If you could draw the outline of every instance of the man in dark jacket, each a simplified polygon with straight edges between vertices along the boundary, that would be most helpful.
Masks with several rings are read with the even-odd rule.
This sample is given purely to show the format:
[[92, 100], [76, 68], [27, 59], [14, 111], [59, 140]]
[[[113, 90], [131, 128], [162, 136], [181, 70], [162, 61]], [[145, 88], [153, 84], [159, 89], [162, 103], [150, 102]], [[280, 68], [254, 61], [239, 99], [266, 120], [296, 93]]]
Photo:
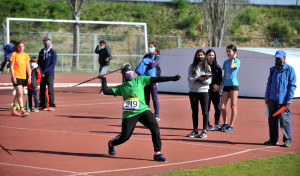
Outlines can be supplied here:
[[[54, 101], [54, 77], [55, 67], [57, 59], [57, 55], [55, 51], [55, 50], [52, 49], [52, 44], [50, 39], [48, 38], [43, 39], [44, 48], [40, 51], [38, 59], [38, 64], [41, 71], [42, 77], [40, 85], [40, 91], [41, 95], [40, 99], [41, 103], [41, 109], [45, 110], [54, 111], [55, 104]], [[47, 109], [46, 90], [46, 84], [48, 87], [49, 102], [49, 106]]]
[[109, 47], [104, 40], [101, 40], [97, 45], [96, 50], [95, 48], [95, 53], [99, 54], [99, 62], [100, 66], [99, 70], [99, 74], [106, 74], [108, 71], [111, 58], [112, 59]]

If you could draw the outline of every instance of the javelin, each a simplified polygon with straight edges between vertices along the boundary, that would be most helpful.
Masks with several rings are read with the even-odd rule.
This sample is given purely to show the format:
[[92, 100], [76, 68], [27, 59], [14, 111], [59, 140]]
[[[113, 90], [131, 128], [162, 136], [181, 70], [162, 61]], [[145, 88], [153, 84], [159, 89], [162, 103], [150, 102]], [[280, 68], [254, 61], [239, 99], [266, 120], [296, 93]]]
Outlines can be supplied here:
[[[82, 84], [93, 80], [98, 78], [98, 76], [97, 76], [95, 77], [94, 77], [90, 79], [77, 84], [72, 86], [73, 87], [77, 86]], [[121, 68], [117, 69], [102, 75], [102, 77], [110, 74], [118, 71], [123, 69], [123, 65]]]

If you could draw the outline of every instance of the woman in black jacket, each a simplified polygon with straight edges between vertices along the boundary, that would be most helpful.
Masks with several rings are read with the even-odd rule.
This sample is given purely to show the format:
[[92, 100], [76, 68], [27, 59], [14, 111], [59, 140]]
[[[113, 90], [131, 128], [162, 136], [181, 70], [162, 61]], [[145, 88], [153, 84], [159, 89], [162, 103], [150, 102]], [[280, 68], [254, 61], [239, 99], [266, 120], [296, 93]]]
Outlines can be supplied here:
[[209, 100], [208, 111], [210, 110], [210, 106], [211, 102], [213, 103], [215, 111], [214, 118], [215, 119], [214, 126], [212, 126], [209, 122], [209, 125], [207, 129], [209, 131], [215, 130], [219, 130], [220, 128], [220, 124], [219, 126], [220, 120], [221, 111], [220, 100], [220, 94], [222, 79], [222, 71], [221, 67], [217, 64], [217, 60], [216, 53], [213, 49], [209, 49], [208, 51], [207, 49], [206, 55], [208, 62], [209, 66], [210, 64], [211, 70], [213, 75], [209, 90]]

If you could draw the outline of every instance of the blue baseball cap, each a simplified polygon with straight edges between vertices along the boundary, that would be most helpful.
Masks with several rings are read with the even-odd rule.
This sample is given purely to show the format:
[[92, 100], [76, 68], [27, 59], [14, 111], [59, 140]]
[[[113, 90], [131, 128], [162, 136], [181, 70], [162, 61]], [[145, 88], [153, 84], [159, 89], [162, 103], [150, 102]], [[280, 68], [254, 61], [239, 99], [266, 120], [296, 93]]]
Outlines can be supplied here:
[[281, 58], [286, 57], [286, 53], [282, 50], [277, 50], [274, 56], [272, 57], [276, 57]]

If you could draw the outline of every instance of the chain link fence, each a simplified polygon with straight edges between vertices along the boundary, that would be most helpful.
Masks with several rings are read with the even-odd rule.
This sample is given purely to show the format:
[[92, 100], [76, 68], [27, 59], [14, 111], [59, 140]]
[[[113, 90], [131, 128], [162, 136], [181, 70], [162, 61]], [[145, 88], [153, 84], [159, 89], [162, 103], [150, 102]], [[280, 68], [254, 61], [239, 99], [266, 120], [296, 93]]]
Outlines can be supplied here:
[[[58, 56], [57, 60], [56, 69], [56, 73], [80, 72], [93, 73], [97, 73], [99, 67], [98, 60], [98, 56], [94, 51], [97, 45], [100, 40], [105, 40], [111, 49], [112, 59], [110, 67], [110, 71], [118, 68], [125, 63], [130, 63], [135, 68], [142, 58], [145, 53], [145, 46], [144, 37], [141, 35], [131, 35], [109, 34], [85, 33], [80, 33], [80, 46], [78, 66], [76, 70], [72, 70], [72, 59], [75, 54], [73, 54], [73, 33], [53, 32], [11, 32], [11, 39], [17, 40], [21, 39], [24, 40], [26, 45], [25, 52], [32, 56], [38, 56], [38, 53], [43, 46], [42, 43], [42, 39], [46, 37], [51, 38], [53, 45], [53, 47], [56, 51]], [[224, 47], [230, 44], [234, 44], [238, 47], [260, 47], [283, 48], [300, 48], [300, 39], [294, 39], [250, 38], [241, 38], [227, 37], [224, 43]], [[148, 41], [156, 41], [161, 49], [179, 48], [192, 47], [209, 47], [207, 37], [190, 37], [166, 36], [148, 35]], [[0, 44], [2, 48], [5, 44], [3, 41], [4, 35], [0, 32], [1, 39]], [[1, 50], [1, 61], [3, 60], [4, 56], [3, 50]]]

